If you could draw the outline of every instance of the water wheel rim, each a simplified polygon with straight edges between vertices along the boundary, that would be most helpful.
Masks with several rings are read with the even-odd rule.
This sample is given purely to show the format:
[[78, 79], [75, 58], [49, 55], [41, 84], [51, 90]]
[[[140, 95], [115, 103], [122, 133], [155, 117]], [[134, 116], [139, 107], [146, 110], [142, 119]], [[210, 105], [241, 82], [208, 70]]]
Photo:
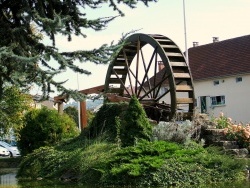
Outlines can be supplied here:
[[[192, 116], [194, 112], [194, 91], [193, 82], [191, 74], [189, 67], [186, 62], [185, 58], [183, 54], [177, 45], [170, 39], [162, 35], [155, 35], [138, 33], [130, 36], [126, 39], [126, 43], [122, 49], [119, 52], [113, 61], [111, 62], [107, 71], [105, 83], [105, 93], [110, 93], [111, 85], [115, 79], [112, 79], [112, 75], [116, 74], [116, 82], [120, 82], [119, 92], [112, 92], [116, 95], [123, 96], [126, 91], [125, 81], [129, 79], [130, 71], [129, 69], [133, 59], [139, 57], [139, 53], [142, 53], [142, 48], [146, 45], [150, 45], [154, 49], [155, 57], [159, 56], [164, 65], [167, 76], [169, 86], [170, 100], [170, 112], [169, 119], [172, 119], [175, 115], [177, 111], [179, 104], [188, 104], [187, 115]], [[178, 98], [177, 95], [178, 92], [187, 92], [188, 98]], [[142, 87], [140, 87], [139, 90], [135, 88], [135, 93], [130, 94], [136, 94], [140, 93]], [[124, 65], [123, 69], [117, 69], [118, 65]], [[180, 85], [180, 82], [185, 82], [185, 84]], [[143, 101], [138, 95], [139, 101]], [[134, 85], [137, 87], [137, 80]], [[135, 63], [140, 63], [137, 59]], [[137, 67], [136, 71], [140, 70]], [[152, 57], [154, 56], [152, 53]]]

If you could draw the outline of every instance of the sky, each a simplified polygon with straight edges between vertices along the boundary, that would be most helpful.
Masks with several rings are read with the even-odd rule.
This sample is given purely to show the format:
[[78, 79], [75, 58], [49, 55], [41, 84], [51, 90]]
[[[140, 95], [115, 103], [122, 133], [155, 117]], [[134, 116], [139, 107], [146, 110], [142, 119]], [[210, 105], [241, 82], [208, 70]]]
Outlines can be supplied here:
[[[109, 44], [113, 41], [118, 41], [121, 37], [123, 33], [127, 33], [133, 30], [141, 29], [137, 32], [148, 34], [160, 34], [170, 38], [176, 43], [183, 52], [185, 51], [185, 32], [186, 34], [187, 44], [187, 48], [193, 47], [193, 42], [199, 42], [199, 45], [204, 45], [212, 42], [212, 37], [218, 37], [220, 41], [242, 36], [250, 34], [250, 0], [185, 0], [186, 32], [184, 26], [184, 13], [183, 0], [159, 0], [155, 3], [149, 3], [148, 8], [141, 3], [139, 3], [135, 9], [131, 9], [125, 6], [119, 5], [120, 9], [125, 13], [125, 17], [119, 17], [112, 21], [105, 30], [96, 32], [90, 29], [83, 32], [87, 35], [87, 38], [73, 37], [72, 41], [68, 43], [67, 39], [60, 36], [57, 37], [57, 46], [61, 51], [84, 50], [89, 50], [100, 47], [103, 44]], [[92, 72], [90, 76], [77, 74], [71, 71], [67, 71], [57, 78], [59, 80], [69, 80], [63, 85], [67, 88], [77, 90], [81, 90], [105, 84], [106, 70], [107, 72], [108, 65], [96, 65], [93, 63], [83, 63], [78, 65], [82, 68]], [[105, 6], [95, 10], [83, 10], [87, 12], [87, 18], [96, 18], [106, 16], [114, 16], [118, 14], [109, 7]]]

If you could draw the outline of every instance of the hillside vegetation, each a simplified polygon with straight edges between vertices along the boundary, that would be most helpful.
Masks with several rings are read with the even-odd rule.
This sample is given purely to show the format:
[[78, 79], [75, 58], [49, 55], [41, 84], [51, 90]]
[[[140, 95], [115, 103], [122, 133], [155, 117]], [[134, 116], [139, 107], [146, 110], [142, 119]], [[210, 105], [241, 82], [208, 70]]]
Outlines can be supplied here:
[[[155, 139], [154, 131], [155, 127], [148, 122], [146, 115], [136, 98], [132, 98], [131, 103], [113, 103], [105, 104], [99, 111], [86, 130], [83, 131], [81, 135], [74, 139], [62, 142], [58, 145], [53, 147], [42, 147], [24, 157], [21, 163], [18, 175], [19, 179], [34, 179], [38, 178], [59, 179], [63, 181], [76, 181], [80, 183], [102, 186], [139, 186], [143, 187], [158, 186], [173, 186], [178, 187], [193, 186], [228, 181], [237, 181], [245, 179], [244, 170], [246, 163], [244, 160], [236, 160], [232, 157], [224, 154], [217, 147], [210, 147], [204, 148], [201, 141], [191, 139], [192, 134], [186, 134], [186, 138], [180, 142]], [[183, 136], [184, 134], [180, 131]]]

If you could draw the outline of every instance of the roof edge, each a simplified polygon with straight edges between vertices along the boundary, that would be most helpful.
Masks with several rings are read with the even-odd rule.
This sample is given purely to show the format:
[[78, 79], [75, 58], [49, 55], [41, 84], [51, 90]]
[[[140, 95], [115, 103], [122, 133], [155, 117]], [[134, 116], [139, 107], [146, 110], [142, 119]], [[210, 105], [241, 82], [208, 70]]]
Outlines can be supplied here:
[[235, 77], [237, 76], [250, 75], [250, 72], [246, 72], [246, 73], [235, 74], [225, 75], [214, 77], [208, 77], [199, 79], [195, 79], [193, 78], [194, 81], [198, 81], [211, 80], [225, 78], [236, 76]]

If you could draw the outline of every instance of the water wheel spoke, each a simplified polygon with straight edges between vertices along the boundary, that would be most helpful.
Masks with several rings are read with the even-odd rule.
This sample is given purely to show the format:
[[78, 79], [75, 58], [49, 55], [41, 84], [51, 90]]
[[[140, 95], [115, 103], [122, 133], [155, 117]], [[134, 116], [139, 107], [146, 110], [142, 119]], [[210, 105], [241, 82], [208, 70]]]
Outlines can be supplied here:
[[[142, 59], [144, 70], [145, 74], [144, 75], [144, 79], [143, 77], [142, 83], [144, 83], [145, 79], [146, 78], [149, 83], [149, 81], [148, 72], [146, 64], [144, 57], [144, 55], [142, 49], [140, 49], [140, 51]], [[140, 87], [138, 92], [138, 96], [140, 96], [140, 95], [142, 88], [143, 87]], [[150, 92], [150, 96], [152, 99], [152, 95]]]
[[[129, 69], [128, 67], [129, 71], [135, 79], [137, 82], [138, 85], [139, 83], [140, 88], [143, 89], [144, 92], [146, 92], [146, 90], [144, 86], [143, 87], [143, 83], [142, 83], [138, 80], [136, 80], [136, 76], [130, 68]], [[149, 94], [148, 92], [148, 97], [150, 97]], [[139, 97], [138, 95], [137, 97]]]
[[[132, 95], [134, 95], [133, 85], [132, 82], [131, 78], [130, 71], [128, 71], [129, 84], [131, 92], [132, 92]], [[129, 63], [128, 60], [127, 55], [124, 48], [123, 49], [123, 53], [125, 60], [127, 70], [129, 70]]]
[[[143, 61], [144, 63], [144, 69], [146, 69], [145, 72], [142, 82], [144, 86], [145, 80], [147, 77], [147, 82], [149, 90], [153, 91], [152, 88], [150, 80], [148, 77], [148, 73], [151, 67], [154, 57], [156, 56], [157, 48], [155, 48], [153, 53], [152, 54], [152, 55], [149, 62], [148, 66], [146, 67], [145, 61]], [[152, 92], [151, 92], [147, 94], [150, 94], [150, 97], [153, 98]], [[140, 96], [140, 93], [142, 88], [141, 87], [138, 93], [139, 95], [137, 96]]]
[[113, 69], [113, 71], [116, 76], [119, 81], [120, 79], [120, 82], [125, 90], [126, 90], [127, 94], [131, 97], [131, 95], [127, 89], [125, 85], [125, 83], [123, 83], [123, 82], [120, 78], [116, 71]]
[[136, 71], [135, 86], [135, 92], [138, 98], [137, 87], [138, 74], [139, 70], [139, 64], [140, 52], [139, 54], [140, 48], [140, 41], [138, 36], [137, 45], [137, 54], [136, 67]]
[[[156, 95], [158, 96], [156, 100], [157, 101], [159, 101], [171, 91], [169, 88], [168, 90], [167, 90], [162, 94], [160, 96]], [[158, 87], [159, 89], [161, 84], [162, 85], [164, 81], [165, 81], [172, 75], [170, 74], [166, 76], [161, 80], [162, 81], [158, 83]]]
[[156, 101], [159, 101], [171, 91], [170, 89], [167, 89], [163, 94], [156, 99]]
[[[145, 98], [148, 93], [152, 92], [158, 88], [162, 83], [170, 77], [170, 73], [169, 75], [165, 76], [166, 77], [162, 80], [152, 88], [150, 89], [152, 90], [148, 90], [143, 96], [139, 98], [139, 100], [143, 100], [143, 98]], [[156, 101], [160, 101], [158, 99], [152, 98], [155, 99]]]
[[[154, 78], [153, 76], [154, 80], [154, 87], [156, 85], [156, 81], [157, 67], [157, 63], [158, 63], [157, 59], [157, 55], [155, 55], [155, 61], [154, 66], [155, 64], [154, 69]], [[156, 98], [156, 90], [153, 90], [153, 98]]]
[[[170, 73], [168, 76], [166, 76], [167, 72], [165, 68], [164, 74], [162, 76], [161, 80], [160, 85], [157, 89], [155, 96], [157, 97], [159, 94], [161, 87], [162, 86], [163, 86], [165, 81], [170, 77]], [[159, 101], [162, 97], [158, 99]]]

